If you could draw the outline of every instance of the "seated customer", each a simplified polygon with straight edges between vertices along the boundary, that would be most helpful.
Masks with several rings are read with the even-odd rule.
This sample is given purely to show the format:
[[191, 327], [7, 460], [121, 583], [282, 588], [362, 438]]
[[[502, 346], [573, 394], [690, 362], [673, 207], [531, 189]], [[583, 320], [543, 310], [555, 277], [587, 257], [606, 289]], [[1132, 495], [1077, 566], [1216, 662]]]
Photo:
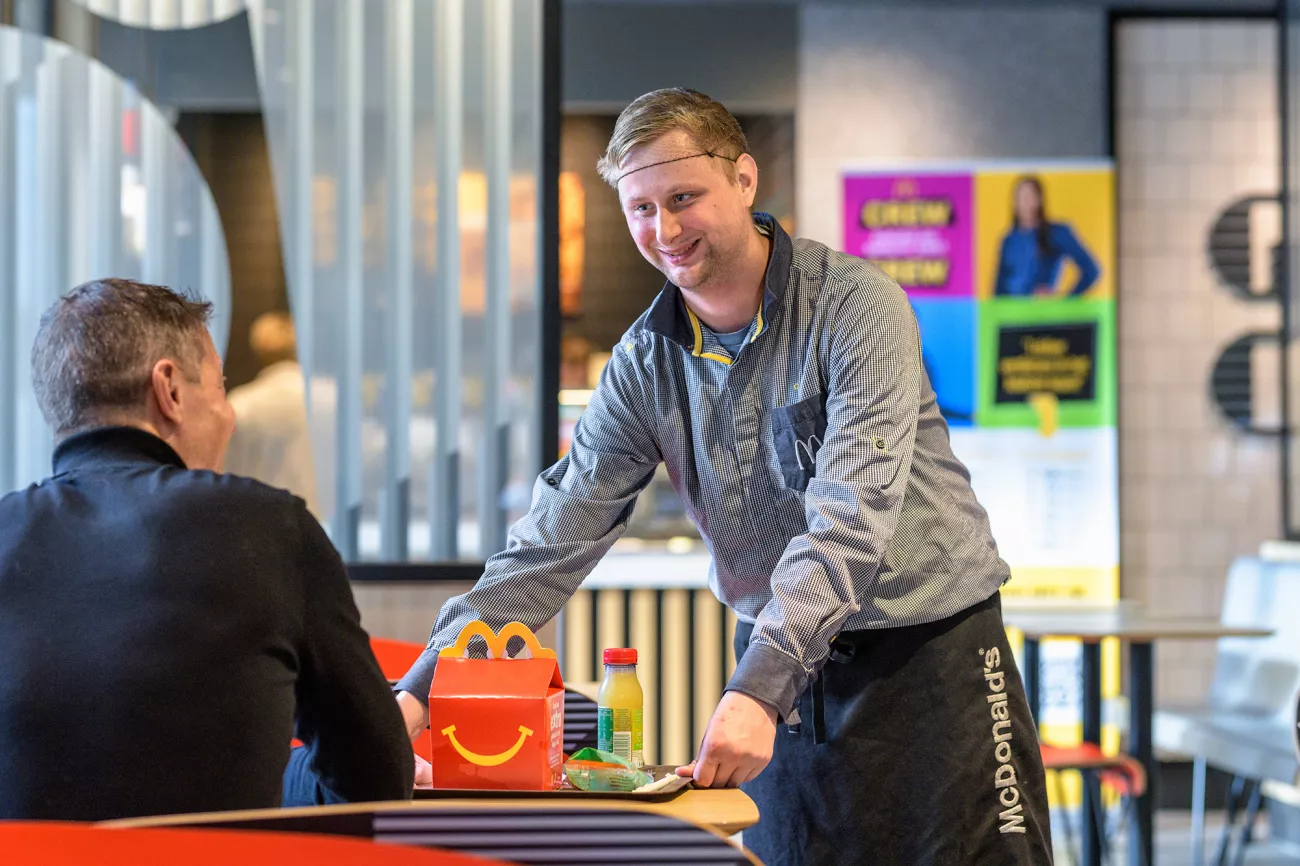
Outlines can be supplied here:
[[[38, 403], [57, 440], [52, 478], [0, 499], [0, 818], [105, 819], [124, 816], [277, 806], [284, 801], [384, 800], [411, 797], [413, 759], [400, 714], [369, 647], [340, 557], [300, 499], [252, 480], [219, 474], [235, 417], [226, 399], [220, 358], [205, 327], [212, 305], [184, 299], [168, 289], [119, 279], [79, 285], [44, 314], [32, 353], [33, 383]], [[295, 734], [309, 745], [290, 758], [290, 740]]]

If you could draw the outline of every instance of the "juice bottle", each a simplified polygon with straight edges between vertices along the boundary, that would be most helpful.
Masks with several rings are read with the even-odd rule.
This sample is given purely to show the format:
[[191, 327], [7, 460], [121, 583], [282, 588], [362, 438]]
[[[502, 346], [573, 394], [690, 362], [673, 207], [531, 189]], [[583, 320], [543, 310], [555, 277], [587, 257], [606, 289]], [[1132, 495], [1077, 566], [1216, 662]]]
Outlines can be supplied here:
[[598, 749], [618, 755], [626, 759], [637, 769], [643, 768], [643, 692], [636, 675], [637, 650], [633, 648], [614, 648], [603, 650], [605, 674], [598, 693]]

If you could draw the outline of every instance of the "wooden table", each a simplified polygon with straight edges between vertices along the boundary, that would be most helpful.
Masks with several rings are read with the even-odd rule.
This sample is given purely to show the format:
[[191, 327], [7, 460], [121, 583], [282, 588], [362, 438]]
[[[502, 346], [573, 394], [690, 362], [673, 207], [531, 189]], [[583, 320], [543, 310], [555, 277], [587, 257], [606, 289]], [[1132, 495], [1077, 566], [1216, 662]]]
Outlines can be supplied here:
[[[1267, 637], [1273, 633], [1270, 629], [1230, 626], [1209, 618], [1170, 618], [1151, 615], [1134, 602], [1123, 602], [1112, 607], [1099, 608], [1055, 607], [1006, 605], [1003, 615], [1005, 624], [1025, 633], [1024, 676], [1027, 695], [1035, 720], [1040, 717], [1039, 642], [1046, 638], [1078, 639], [1083, 642], [1083, 740], [1099, 744], [1101, 737], [1101, 640], [1114, 636], [1128, 645], [1130, 721], [1128, 752], [1142, 764], [1149, 780], [1146, 792], [1137, 799], [1135, 829], [1129, 840], [1130, 862], [1153, 864], [1153, 833], [1156, 774], [1152, 733], [1154, 682], [1154, 643], [1158, 640], [1215, 640], [1226, 637]], [[1098, 866], [1102, 860], [1102, 842], [1095, 818], [1102, 808], [1096, 792], [1085, 785], [1083, 832], [1083, 861], [1086, 866]]]
[[345, 815], [359, 812], [374, 813], [400, 811], [476, 808], [496, 808], [507, 806], [640, 811], [668, 816], [707, 828], [723, 836], [730, 836], [756, 824], [759, 817], [757, 806], [751, 798], [738, 788], [722, 789], [690, 789], [664, 802], [645, 802], [623, 799], [592, 797], [535, 797], [436, 799], [236, 812], [221, 812], [136, 818], [105, 822], [104, 826], [128, 827], [198, 825], [268, 817], [282, 818], [313, 817], [326, 814]]

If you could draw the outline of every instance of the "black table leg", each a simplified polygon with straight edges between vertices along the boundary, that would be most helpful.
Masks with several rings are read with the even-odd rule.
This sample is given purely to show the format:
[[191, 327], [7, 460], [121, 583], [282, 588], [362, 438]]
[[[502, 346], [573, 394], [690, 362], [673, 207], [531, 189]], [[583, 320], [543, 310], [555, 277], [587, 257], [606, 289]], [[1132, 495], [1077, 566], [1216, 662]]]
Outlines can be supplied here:
[[[1101, 654], [1100, 643], [1086, 641], [1082, 646], [1082, 737], [1085, 742], [1101, 744]], [[1095, 773], [1084, 772], [1083, 777], [1083, 804], [1081, 844], [1083, 866], [1101, 866], [1104, 842], [1099, 831], [1099, 819], [1104, 808], [1100, 798], [1100, 787]]]
[[1041, 689], [1040, 644], [1038, 639], [1026, 637], [1024, 641], [1024, 669], [1022, 673], [1022, 679], [1024, 683], [1028, 705], [1035, 723], [1039, 724], [1041, 720]]
[[1147, 787], [1143, 795], [1135, 800], [1135, 827], [1129, 843], [1129, 861], [1136, 866], [1151, 866], [1153, 862], [1153, 826], [1156, 797], [1157, 769], [1154, 757], [1152, 725], [1153, 707], [1154, 643], [1131, 642], [1129, 646], [1130, 680], [1130, 737], [1129, 752], [1146, 769]]

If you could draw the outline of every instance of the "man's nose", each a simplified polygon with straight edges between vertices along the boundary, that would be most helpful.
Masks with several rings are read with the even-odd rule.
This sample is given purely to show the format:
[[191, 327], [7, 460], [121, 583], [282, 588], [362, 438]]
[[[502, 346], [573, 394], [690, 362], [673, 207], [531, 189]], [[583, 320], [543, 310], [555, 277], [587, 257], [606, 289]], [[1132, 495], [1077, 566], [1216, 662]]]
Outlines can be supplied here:
[[656, 238], [661, 247], [671, 247], [681, 234], [681, 227], [679, 221], [671, 214], [661, 210], [658, 216]]

